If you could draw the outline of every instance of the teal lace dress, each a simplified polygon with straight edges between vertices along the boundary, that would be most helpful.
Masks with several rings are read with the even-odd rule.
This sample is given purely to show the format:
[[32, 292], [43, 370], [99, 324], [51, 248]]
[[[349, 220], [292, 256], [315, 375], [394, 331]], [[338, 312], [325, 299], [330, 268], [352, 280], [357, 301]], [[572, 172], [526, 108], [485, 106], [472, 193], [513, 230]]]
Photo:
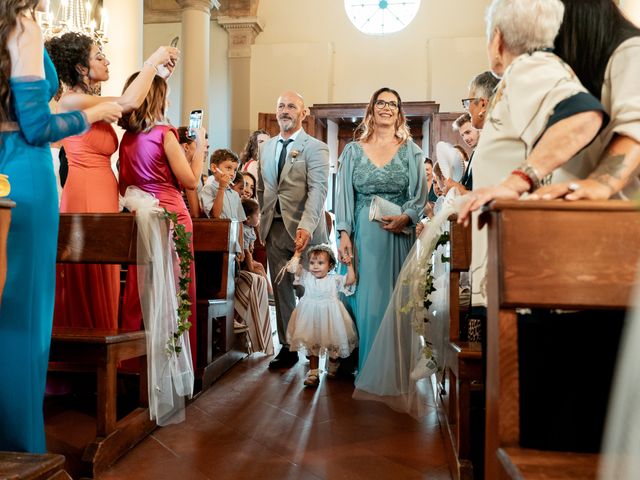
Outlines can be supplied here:
[[[426, 201], [427, 193], [422, 150], [410, 141], [402, 145], [392, 160], [382, 167], [377, 167], [368, 159], [361, 146], [356, 141], [348, 144], [341, 155], [338, 177], [338, 193], [336, 203], [336, 231], [347, 231], [351, 237], [356, 255], [356, 269], [358, 280], [355, 294], [348, 301], [350, 309], [355, 318], [359, 337], [359, 371], [365, 363], [390, 299], [399, 272], [414, 241], [414, 235], [396, 234], [382, 229], [380, 223], [369, 221], [369, 208], [373, 197], [377, 195], [400, 206], [402, 212], [410, 217], [413, 224], [417, 222]], [[372, 359], [373, 363], [381, 359]]]
[[55, 267], [59, 216], [57, 190], [49, 142], [83, 132], [88, 126], [84, 115], [78, 111], [52, 116], [48, 103], [58, 89], [58, 79], [53, 65], [46, 52], [44, 60], [46, 79], [31, 77], [11, 78], [12, 115], [20, 130], [0, 133], [0, 173], [8, 174], [11, 185], [11, 198], [15, 203], [7, 242], [8, 270], [0, 311], [0, 450], [46, 453], [43, 414], [43, 403], [52, 323], [55, 289]]

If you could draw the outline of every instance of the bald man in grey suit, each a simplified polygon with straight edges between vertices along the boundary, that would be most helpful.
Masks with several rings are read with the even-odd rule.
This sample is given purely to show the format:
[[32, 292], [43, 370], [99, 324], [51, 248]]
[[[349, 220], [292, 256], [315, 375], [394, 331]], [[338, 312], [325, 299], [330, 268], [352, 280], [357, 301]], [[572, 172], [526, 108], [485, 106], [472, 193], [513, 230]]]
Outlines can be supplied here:
[[329, 163], [329, 150], [326, 144], [306, 134], [301, 124], [307, 113], [302, 96], [290, 91], [282, 94], [277, 101], [277, 118], [280, 134], [261, 145], [258, 180], [258, 196], [262, 216], [260, 226], [261, 238], [266, 239], [267, 257], [273, 286], [276, 309], [278, 333], [282, 347], [279, 353], [268, 365], [272, 369], [292, 367], [298, 360], [298, 353], [290, 351], [286, 339], [286, 329], [296, 301], [292, 274], [286, 273], [280, 283], [275, 282], [276, 275], [297, 250], [303, 250], [310, 244], [324, 243], [328, 241], [324, 212], [324, 208], [328, 187]]

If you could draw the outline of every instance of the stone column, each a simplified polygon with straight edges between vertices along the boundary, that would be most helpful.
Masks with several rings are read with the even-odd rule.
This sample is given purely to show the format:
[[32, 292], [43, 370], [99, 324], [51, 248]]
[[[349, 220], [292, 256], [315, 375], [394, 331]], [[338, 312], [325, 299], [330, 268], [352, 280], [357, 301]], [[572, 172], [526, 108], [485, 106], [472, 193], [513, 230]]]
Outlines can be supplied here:
[[218, 23], [229, 33], [229, 47], [228, 51], [229, 63], [229, 79], [231, 114], [231, 148], [238, 153], [242, 150], [251, 132], [250, 128], [251, 120], [250, 102], [251, 90], [251, 46], [254, 42], [257, 35], [263, 31], [263, 23], [256, 17], [233, 17], [223, 16], [218, 18]]
[[110, 74], [110, 79], [102, 85], [102, 96], [120, 96], [126, 80], [131, 74], [141, 69], [143, 61], [143, 0], [103, 0], [103, 7], [107, 13], [109, 21], [107, 34], [109, 41], [104, 47], [105, 53], [110, 62], [109, 68]]
[[194, 109], [204, 109], [203, 127], [207, 125], [208, 111], [207, 113], [208, 101], [210, 53], [209, 45], [210, 41], [210, 31], [211, 9], [219, 5], [217, 0], [176, 0], [182, 10], [182, 23], [180, 43], [182, 69], [181, 124], [188, 124], [189, 114]]

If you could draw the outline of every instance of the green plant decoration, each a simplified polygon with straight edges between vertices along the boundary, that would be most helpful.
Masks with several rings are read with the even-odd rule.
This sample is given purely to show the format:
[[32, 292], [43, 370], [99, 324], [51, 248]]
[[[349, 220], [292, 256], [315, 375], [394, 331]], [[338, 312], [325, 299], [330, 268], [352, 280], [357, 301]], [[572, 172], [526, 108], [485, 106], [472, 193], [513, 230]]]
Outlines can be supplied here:
[[192, 324], [188, 321], [191, 314], [191, 300], [189, 294], [189, 285], [191, 281], [190, 274], [191, 263], [194, 258], [191, 252], [191, 232], [188, 232], [183, 224], [179, 223], [177, 214], [164, 209], [164, 218], [169, 219], [173, 226], [173, 232], [172, 237], [176, 252], [179, 258], [180, 273], [179, 282], [179, 286], [177, 294], [178, 303], [177, 312], [177, 330], [171, 333], [167, 343], [167, 352], [169, 356], [174, 354], [177, 356], [181, 353], [182, 349], [180, 340], [183, 334], [189, 330]]

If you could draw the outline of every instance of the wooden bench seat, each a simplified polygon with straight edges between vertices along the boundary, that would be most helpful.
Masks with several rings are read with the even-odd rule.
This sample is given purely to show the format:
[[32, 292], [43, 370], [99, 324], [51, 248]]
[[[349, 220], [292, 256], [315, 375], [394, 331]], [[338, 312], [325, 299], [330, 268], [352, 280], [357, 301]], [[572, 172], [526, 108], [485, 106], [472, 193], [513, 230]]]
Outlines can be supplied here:
[[[53, 327], [49, 365], [49, 371], [82, 372], [95, 372], [97, 377], [97, 437], [107, 437], [117, 430], [122, 434], [123, 430], [135, 418], [140, 417], [138, 421], [149, 418], [148, 405], [148, 395], [146, 378], [146, 339], [144, 331], [105, 330], [73, 327]], [[121, 361], [141, 357], [140, 376], [140, 407], [119, 422], [116, 418], [117, 376], [117, 366]], [[142, 421], [140, 426], [144, 426], [150, 431], [155, 427], [152, 421]]]
[[[74, 327], [54, 327], [52, 333], [49, 370], [53, 372], [95, 372], [97, 381], [96, 420], [96, 438], [83, 449], [82, 460], [89, 463], [94, 476], [103, 471], [151, 432], [157, 424], [149, 419], [148, 400], [145, 331], [104, 330]], [[76, 264], [91, 263], [114, 264], [136, 264], [137, 231], [134, 214], [60, 214], [57, 262]], [[132, 358], [139, 358], [140, 388], [138, 406], [122, 419], [117, 419], [117, 370], [119, 363]]]
[[61, 455], [53, 454], [35, 454], [12, 452], [0, 452], [0, 478], [10, 480], [71, 480], [71, 478], [64, 469], [65, 457]]
[[204, 391], [220, 376], [246, 355], [236, 347], [236, 340], [233, 329], [235, 281], [235, 240], [238, 236], [239, 222], [226, 219], [193, 219], [193, 237], [196, 271], [196, 304], [198, 347], [198, 355], [196, 369], [197, 387]]
[[598, 465], [600, 455], [583, 453], [543, 451], [530, 449], [513, 448], [500, 448], [497, 452], [497, 457], [501, 465], [501, 469], [504, 474], [504, 478], [518, 480], [593, 480], [597, 479]]
[[[485, 479], [533, 479], [596, 478], [598, 456], [563, 452], [527, 450], [521, 448], [519, 334], [516, 308], [582, 310], [625, 310], [629, 304], [638, 273], [637, 268], [640, 258], [640, 216], [634, 203], [625, 201], [582, 201], [576, 202], [554, 201], [495, 201], [482, 213], [481, 220], [488, 229], [488, 298], [485, 469]], [[607, 328], [607, 322], [602, 322], [602, 328]]]

